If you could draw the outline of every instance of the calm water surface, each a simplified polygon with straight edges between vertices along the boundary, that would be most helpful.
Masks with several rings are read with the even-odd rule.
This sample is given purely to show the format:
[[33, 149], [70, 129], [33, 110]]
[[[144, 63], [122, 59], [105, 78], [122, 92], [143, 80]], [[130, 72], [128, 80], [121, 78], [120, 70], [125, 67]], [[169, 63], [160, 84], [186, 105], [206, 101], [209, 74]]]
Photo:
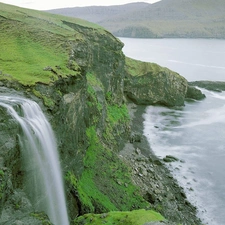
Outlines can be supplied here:
[[124, 38], [120, 38], [125, 45], [122, 51], [129, 57], [144, 61], [150, 62], [154, 62], [158, 64], [169, 68], [179, 73], [183, 76], [189, 81], [202, 80], [210, 80], [225, 81], [225, 40], [207, 39], [140, 39]]
[[[181, 160], [168, 165], [176, 178], [186, 191], [188, 199], [198, 207], [199, 213], [198, 214], [205, 224], [214, 225], [221, 225], [225, 224], [225, 92], [218, 93], [201, 89], [208, 98], [202, 101], [186, 102], [184, 107], [174, 108], [170, 108], [151, 106], [147, 107], [146, 113], [144, 115], [144, 133], [148, 139], [151, 147], [157, 156], [162, 158], [168, 155], [172, 155]], [[189, 81], [200, 80], [208, 80], [225, 81], [225, 40], [203, 39], [136, 39], [120, 38], [125, 43], [124, 52], [127, 56], [144, 61], [154, 62], [171, 69], [179, 73]]]

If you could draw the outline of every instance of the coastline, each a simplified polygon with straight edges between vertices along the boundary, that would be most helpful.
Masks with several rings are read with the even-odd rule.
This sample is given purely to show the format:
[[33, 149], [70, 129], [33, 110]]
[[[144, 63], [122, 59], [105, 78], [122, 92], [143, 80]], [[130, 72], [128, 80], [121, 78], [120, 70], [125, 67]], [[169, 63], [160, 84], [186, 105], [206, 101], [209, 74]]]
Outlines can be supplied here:
[[161, 213], [165, 218], [169, 220], [168, 224], [179, 223], [190, 225], [196, 224], [197, 225], [203, 224], [197, 216], [197, 209], [188, 201], [184, 192], [183, 188], [179, 186], [177, 181], [171, 174], [165, 163], [161, 159], [157, 158], [151, 149], [147, 139], [143, 134], [144, 125], [143, 124], [144, 119], [143, 116], [147, 107], [142, 105], [137, 105], [133, 103], [128, 103], [128, 107], [131, 120], [131, 137], [119, 154], [122, 159], [132, 168], [132, 179], [135, 184], [140, 187], [140, 191], [146, 200], [151, 203], [151, 208]]

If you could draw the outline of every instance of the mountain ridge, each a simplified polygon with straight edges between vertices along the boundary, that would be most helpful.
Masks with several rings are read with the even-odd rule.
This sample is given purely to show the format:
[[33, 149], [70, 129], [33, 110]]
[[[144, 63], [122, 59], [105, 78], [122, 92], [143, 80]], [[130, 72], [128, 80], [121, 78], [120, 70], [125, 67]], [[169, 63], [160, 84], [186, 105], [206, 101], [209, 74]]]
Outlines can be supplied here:
[[66, 11], [62, 9], [51, 10], [47, 12], [65, 15], [69, 12], [69, 16], [77, 17], [99, 24], [117, 36], [123, 37], [146, 38], [225, 38], [225, 16], [223, 12], [225, 11], [225, 2], [221, 0], [216, 1], [208, 0], [180, 0], [163, 0], [153, 4], [143, 3], [133, 3], [120, 6], [103, 6], [71, 8]]

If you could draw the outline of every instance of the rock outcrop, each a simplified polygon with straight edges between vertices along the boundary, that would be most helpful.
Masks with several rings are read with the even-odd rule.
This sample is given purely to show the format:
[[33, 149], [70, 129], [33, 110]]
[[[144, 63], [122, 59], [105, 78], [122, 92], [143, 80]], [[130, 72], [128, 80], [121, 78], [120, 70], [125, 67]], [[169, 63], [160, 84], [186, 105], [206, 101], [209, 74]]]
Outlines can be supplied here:
[[177, 73], [172, 71], [167, 68], [164, 68], [154, 63], [149, 63], [143, 62], [128, 58], [126, 58], [126, 62], [125, 67], [126, 75], [124, 83], [124, 88], [126, 96], [134, 102], [139, 105], [153, 105], [176, 106], [180, 106], [184, 105], [185, 98], [190, 98], [198, 100], [204, 98], [200, 90], [199, 90], [194, 87], [190, 87], [186, 79]]
[[219, 81], [196, 81], [192, 82], [189, 82], [189, 85], [192, 86], [197, 86], [201, 88], [204, 88], [211, 91], [220, 92], [225, 91], [225, 82]]
[[190, 99], [201, 100], [205, 98], [206, 96], [198, 89], [193, 86], [191, 86], [189, 85], [187, 90], [186, 97], [186, 98]]

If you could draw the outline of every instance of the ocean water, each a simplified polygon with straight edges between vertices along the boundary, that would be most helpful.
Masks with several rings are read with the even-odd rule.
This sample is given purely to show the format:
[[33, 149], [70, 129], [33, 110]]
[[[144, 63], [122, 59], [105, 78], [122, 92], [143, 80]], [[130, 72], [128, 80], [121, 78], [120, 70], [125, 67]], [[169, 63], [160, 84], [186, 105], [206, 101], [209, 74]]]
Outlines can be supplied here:
[[[201, 101], [186, 102], [184, 107], [169, 108], [156, 106], [148, 106], [144, 115], [144, 134], [147, 138], [153, 151], [158, 157], [162, 158], [169, 154], [178, 157], [179, 161], [168, 164], [174, 176], [185, 190], [188, 198], [198, 209], [198, 215], [205, 224], [214, 225], [220, 225], [225, 224], [225, 92], [219, 93], [201, 89], [207, 98]], [[126, 56], [145, 61], [154, 62], [171, 69], [183, 76], [189, 81], [200, 80], [225, 81], [225, 40], [205, 39], [138, 39], [120, 38], [125, 45], [123, 50]]]

